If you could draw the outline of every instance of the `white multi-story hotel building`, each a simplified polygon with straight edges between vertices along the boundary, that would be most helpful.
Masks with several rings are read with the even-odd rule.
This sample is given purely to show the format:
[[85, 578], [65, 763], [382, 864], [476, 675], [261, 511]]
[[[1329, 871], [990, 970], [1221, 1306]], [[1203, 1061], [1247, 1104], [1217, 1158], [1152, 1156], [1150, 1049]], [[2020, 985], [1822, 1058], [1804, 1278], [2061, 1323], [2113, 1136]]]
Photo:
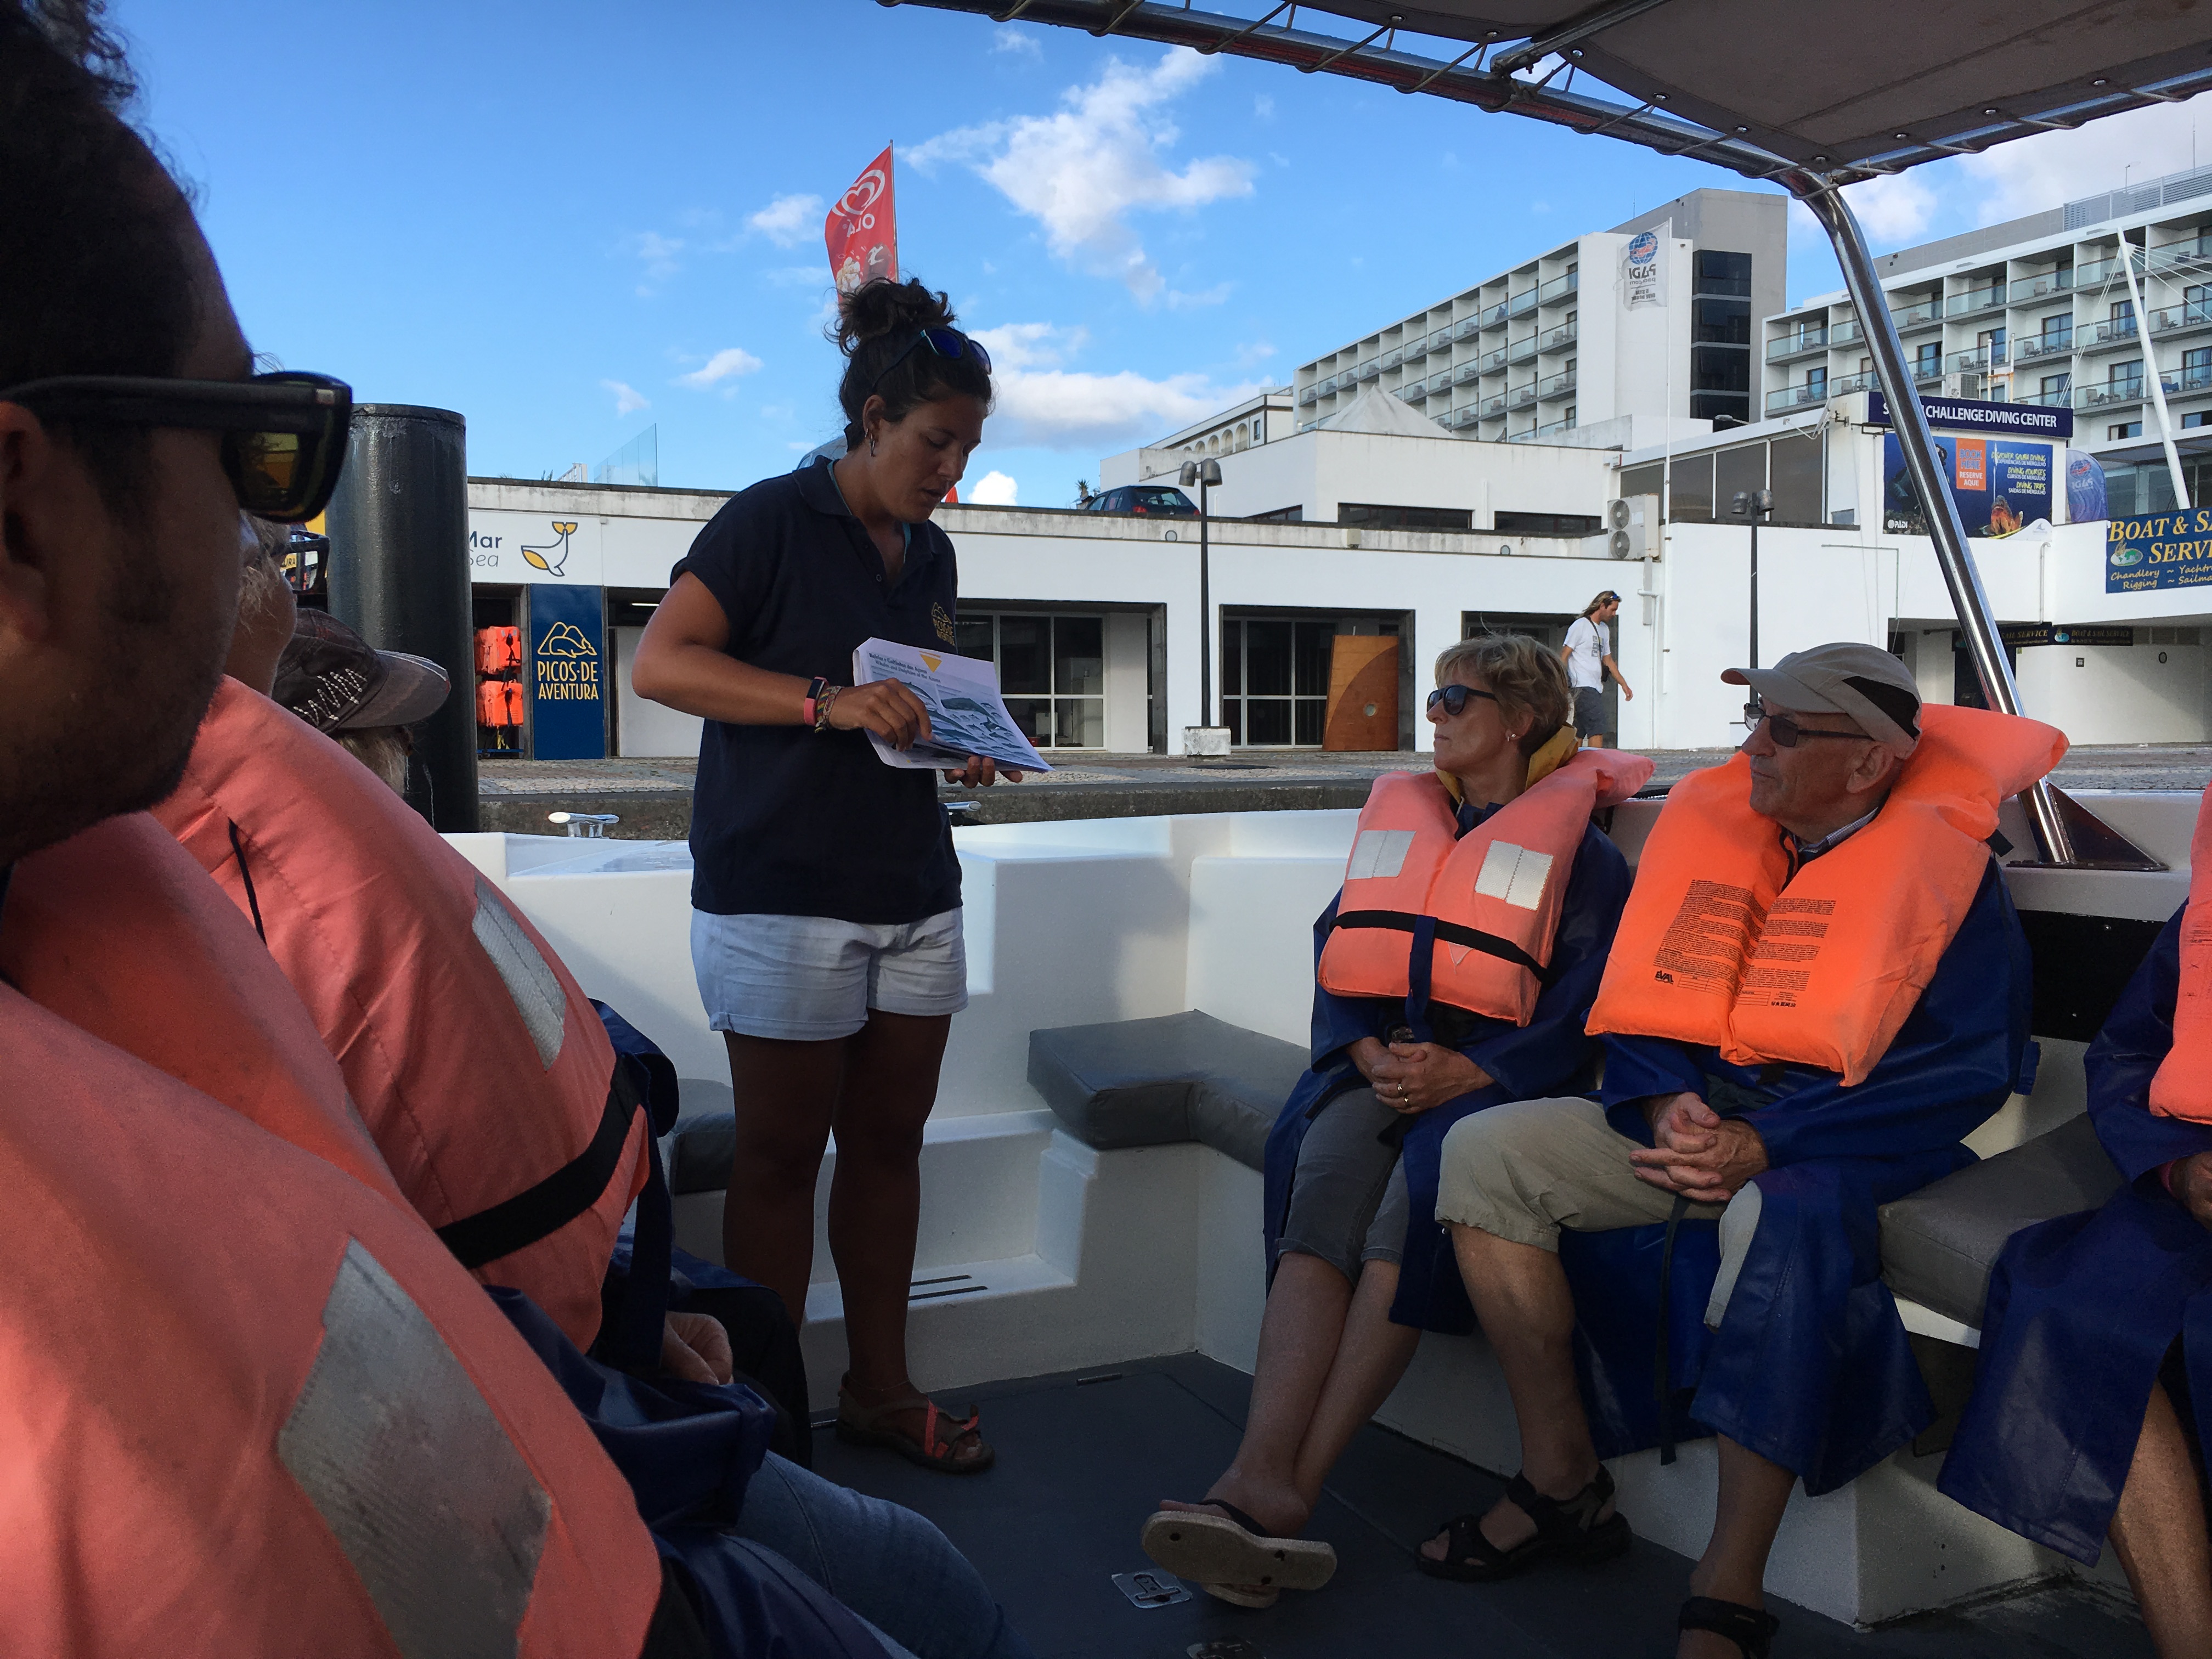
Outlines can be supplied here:
[[[1557, 441], [1559, 434], [1632, 414], [1747, 422], [1753, 418], [1753, 319], [1771, 315], [1785, 303], [1786, 198], [1778, 194], [1698, 189], [1606, 231], [1587, 233], [1299, 367], [1291, 387], [1301, 428], [1344, 408], [1361, 389], [1377, 383], [1449, 430], [1481, 440]], [[1623, 252], [1634, 234], [1650, 229], [1662, 236], [1666, 305], [1630, 311], [1615, 293]]]
[[[2069, 407], [2075, 412], [2074, 446], [2095, 453], [2106, 468], [2111, 507], [2117, 516], [2174, 506], [2150, 392], [2152, 365], [2166, 398], [2195, 501], [2197, 468], [2212, 484], [2212, 167], [2136, 185], [1883, 257], [1876, 264], [1917, 384], [1923, 395]], [[1814, 409], [1875, 384], [1856, 310], [1843, 294], [1827, 294], [1765, 318], [1762, 343], [1762, 413], [1771, 419]], [[2122, 264], [2122, 240], [2132, 248], [2140, 316]]]

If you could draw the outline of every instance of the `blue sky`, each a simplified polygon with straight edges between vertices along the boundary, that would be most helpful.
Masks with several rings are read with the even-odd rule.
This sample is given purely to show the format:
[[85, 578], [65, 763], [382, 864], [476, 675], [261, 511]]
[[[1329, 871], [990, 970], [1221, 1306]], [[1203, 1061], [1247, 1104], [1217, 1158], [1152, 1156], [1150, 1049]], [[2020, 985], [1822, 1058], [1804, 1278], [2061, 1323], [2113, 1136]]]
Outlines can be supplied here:
[[[468, 416], [471, 471], [532, 477], [600, 460], [653, 423], [664, 483], [733, 489], [781, 469], [836, 428], [836, 354], [820, 337], [831, 290], [820, 231], [823, 207], [889, 139], [896, 141], [902, 264], [951, 295], [964, 326], [985, 331], [1001, 367], [1001, 402], [968, 477], [1026, 505], [1066, 505], [1101, 456], [1164, 434], [1322, 350], [1573, 235], [1698, 186], [1745, 187], [1718, 168], [1320, 76], [867, 0], [635, 0], [620, 8], [560, 0], [379, 0], [305, 6], [248, 0], [112, 0], [148, 91], [142, 118], [191, 186], [250, 337], [288, 365], [341, 374], [364, 400], [444, 405]], [[1858, 187], [1854, 197], [1880, 251], [2191, 165], [2199, 113], [2193, 104], [2162, 107]], [[1838, 286], [1832, 261], [1803, 217], [1792, 221], [1791, 299]]]

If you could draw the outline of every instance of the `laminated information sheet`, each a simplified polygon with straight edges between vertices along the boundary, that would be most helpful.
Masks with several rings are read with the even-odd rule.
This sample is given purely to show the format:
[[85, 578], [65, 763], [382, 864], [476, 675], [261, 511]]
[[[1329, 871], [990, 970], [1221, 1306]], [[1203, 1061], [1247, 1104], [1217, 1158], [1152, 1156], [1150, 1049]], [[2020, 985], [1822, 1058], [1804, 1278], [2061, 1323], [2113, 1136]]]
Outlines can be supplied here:
[[1042, 772], [1052, 769], [1018, 728], [999, 692], [995, 667], [991, 662], [870, 638], [854, 651], [854, 683], [858, 685], [893, 678], [905, 684], [927, 706], [931, 735], [902, 751], [872, 732], [869, 735], [879, 757], [886, 765], [902, 769], [958, 769], [972, 756], [986, 757], [1001, 768]]

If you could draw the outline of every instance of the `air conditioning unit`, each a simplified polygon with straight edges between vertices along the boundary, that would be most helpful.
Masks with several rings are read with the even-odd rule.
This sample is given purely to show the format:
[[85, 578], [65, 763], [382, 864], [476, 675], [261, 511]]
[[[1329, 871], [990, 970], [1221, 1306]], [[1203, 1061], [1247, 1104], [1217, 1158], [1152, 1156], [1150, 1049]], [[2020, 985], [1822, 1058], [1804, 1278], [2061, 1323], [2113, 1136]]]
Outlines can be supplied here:
[[1610, 500], [1606, 506], [1604, 521], [1608, 538], [1608, 550], [1614, 558], [1631, 559], [1657, 556], [1659, 550], [1656, 532], [1659, 518], [1657, 496], [1648, 495], [1638, 495]]

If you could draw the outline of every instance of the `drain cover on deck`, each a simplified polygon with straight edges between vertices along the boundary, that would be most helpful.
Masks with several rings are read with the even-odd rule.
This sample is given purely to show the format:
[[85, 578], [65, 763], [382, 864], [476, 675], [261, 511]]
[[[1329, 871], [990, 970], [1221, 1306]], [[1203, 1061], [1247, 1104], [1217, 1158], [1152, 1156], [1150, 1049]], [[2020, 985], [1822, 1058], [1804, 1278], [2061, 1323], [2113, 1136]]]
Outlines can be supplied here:
[[1135, 1607], [1150, 1609], [1192, 1601], [1192, 1593], [1175, 1577], [1153, 1568], [1139, 1571], [1112, 1575], [1112, 1583]]

